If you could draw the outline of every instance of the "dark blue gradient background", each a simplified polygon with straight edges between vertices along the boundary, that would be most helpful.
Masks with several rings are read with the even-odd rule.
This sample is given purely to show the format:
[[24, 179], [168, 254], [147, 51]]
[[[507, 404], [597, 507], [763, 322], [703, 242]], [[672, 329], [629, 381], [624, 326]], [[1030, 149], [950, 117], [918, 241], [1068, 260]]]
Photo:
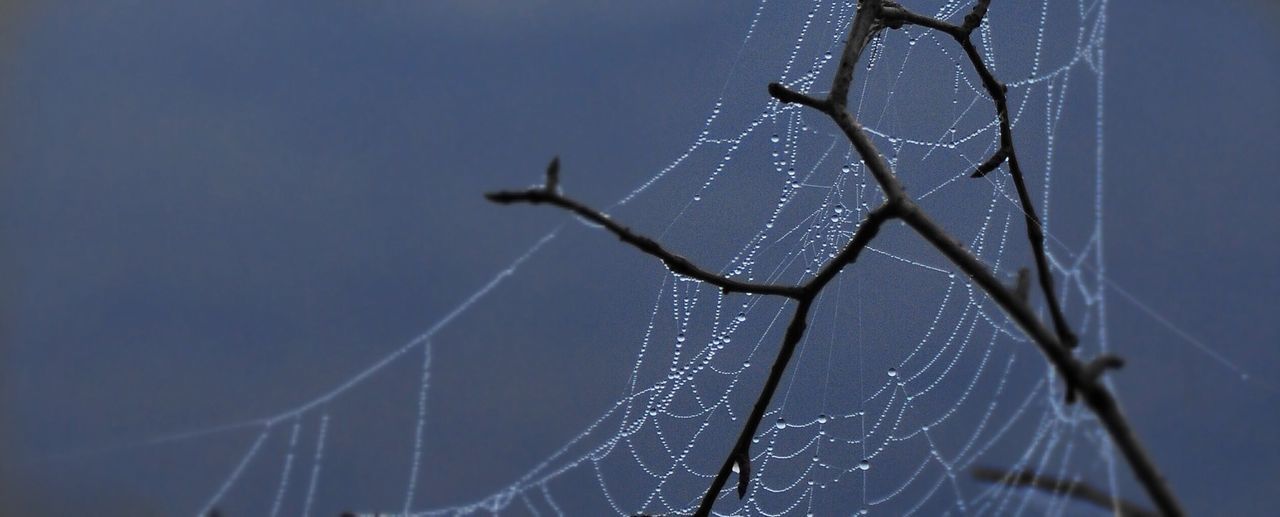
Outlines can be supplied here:
[[[272, 414], [322, 392], [429, 326], [565, 217], [549, 210], [505, 210], [486, 205], [478, 194], [490, 188], [527, 185], [554, 152], [568, 158], [575, 193], [588, 200], [616, 200], [686, 147], [722, 84], [751, 13], [749, 2], [411, 1], [212, 2], [131, 0], [93, 1], [0, 2], [0, 352], [0, 514], [166, 515], [193, 511], [211, 493], [254, 436], [252, 430], [160, 445], [134, 445], [156, 435]], [[1134, 423], [1193, 514], [1267, 515], [1280, 509], [1280, 400], [1270, 386], [1280, 385], [1280, 172], [1274, 153], [1280, 122], [1280, 10], [1268, 2], [1114, 1], [1107, 30], [1106, 221], [1108, 275], [1162, 315], [1260, 379], [1246, 384], [1116, 294], [1109, 299], [1111, 341], [1131, 362], [1115, 379]], [[432, 397], [446, 401], [427, 453], [466, 459], [423, 474], [438, 503], [468, 501], [510, 481], [574, 433], [617, 394], [636, 350], [595, 347], [593, 339], [613, 332], [608, 319], [652, 302], [652, 272], [646, 258], [582, 238], [539, 255], [492, 303], [469, 313], [436, 354]], [[405, 447], [335, 427], [335, 451], [320, 504], [361, 508], [398, 497]], [[598, 327], [575, 328], [582, 340], [528, 346], [500, 357], [467, 342], [515, 339], [556, 317], [550, 293], [603, 299]], [[411, 429], [416, 360], [409, 360], [366, 389], [406, 396], [337, 401], [334, 412], [357, 409], [388, 428]], [[527, 429], [518, 444], [493, 438], [512, 427]]]

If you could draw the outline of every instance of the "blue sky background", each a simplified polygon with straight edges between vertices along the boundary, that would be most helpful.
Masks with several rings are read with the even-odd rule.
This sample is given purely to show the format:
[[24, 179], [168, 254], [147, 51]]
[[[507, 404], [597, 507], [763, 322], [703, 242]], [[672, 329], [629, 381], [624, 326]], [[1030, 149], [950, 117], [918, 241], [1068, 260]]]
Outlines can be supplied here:
[[[164, 515], [198, 509], [255, 435], [250, 430], [158, 445], [138, 445], [157, 435], [273, 414], [323, 392], [431, 325], [566, 217], [551, 210], [492, 208], [478, 194], [494, 188], [529, 184], [552, 153], [566, 157], [566, 182], [585, 200], [617, 200], [687, 147], [730, 71], [752, 9], [738, 1], [607, 3], [586, 2], [417, 1], [268, 3], [131, 0], [118, 2], [0, 2], [4, 33], [0, 61], [0, 499], [2, 513]], [[1110, 277], [1157, 313], [1254, 375], [1245, 383], [1114, 292], [1108, 303], [1111, 342], [1131, 363], [1115, 380], [1130, 415], [1179, 494], [1195, 514], [1269, 514], [1280, 504], [1280, 449], [1272, 443], [1280, 417], [1279, 234], [1280, 173], [1270, 152], [1280, 128], [1280, 14], [1269, 4], [1230, 0], [1214, 6], [1185, 2], [1111, 2], [1107, 36], [1105, 262]], [[494, 298], [443, 333], [435, 350], [427, 478], [432, 505], [472, 500], [518, 477], [617, 398], [635, 348], [598, 346], [652, 300], [655, 264], [572, 224], [567, 236], [530, 261]], [[361, 417], [335, 429], [320, 509], [377, 508], [400, 502], [405, 445], [385, 446], [411, 428], [418, 361], [409, 359], [329, 410]], [[627, 213], [643, 228], [660, 228], [661, 196]], [[562, 295], [592, 302], [597, 314], [559, 316]]]

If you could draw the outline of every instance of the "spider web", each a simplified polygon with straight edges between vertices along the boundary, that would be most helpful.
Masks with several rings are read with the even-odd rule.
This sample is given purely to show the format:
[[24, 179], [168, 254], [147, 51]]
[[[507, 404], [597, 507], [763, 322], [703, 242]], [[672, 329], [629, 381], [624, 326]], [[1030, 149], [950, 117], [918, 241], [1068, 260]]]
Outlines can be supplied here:
[[[968, 474], [973, 467], [988, 466], [1101, 485], [1118, 494], [1116, 460], [1104, 434], [1085, 409], [1064, 405], [1061, 384], [1034, 347], [991, 301], [915, 235], [892, 224], [816, 301], [807, 334], [752, 446], [752, 480], [745, 499], [726, 489], [715, 508], [723, 515], [1075, 513], [1086, 511], [1065, 492], [1034, 491], [978, 482]], [[165, 438], [171, 440], [252, 427], [258, 432], [210, 494], [200, 513], [238, 501], [269, 515], [318, 512], [317, 496], [339, 465], [327, 465], [330, 428], [361, 414], [333, 410], [332, 401], [369, 394], [354, 389], [380, 377], [414, 372], [412, 424], [402, 443], [365, 445], [402, 448], [411, 468], [377, 473], [403, 490], [376, 510], [418, 515], [496, 513], [516, 515], [692, 513], [737, 433], [773, 359], [791, 308], [778, 299], [724, 293], [657, 268], [636, 273], [651, 275], [652, 303], [614, 326], [636, 355], [623, 392], [587, 426], [519, 477], [479, 498], [440, 506], [427, 504], [424, 470], [423, 452], [433, 429], [450, 423], [429, 419], [428, 400], [452, 395], [432, 391], [433, 351], [450, 343], [440, 334], [515, 275], [525, 275], [531, 259], [577, 234], [598, 235], [598, 230], [574, 223], [548, 233], [422, 334], [311, 401], [266, 418]], [[623, 221], [655, 212], [662, 217], [636, 220], [642, 230], [735, 278], [784, 283], [801, 283], [844, 245], [881, 194], [839, 132], [811, 110], [778, 104], [761, 94], [772, 80], [815, 94], [826, 87], [855, 8], [854, 2], [760, 2], [748, 27], [734, 68], [696, 139], [663, 168], [606, 210]], [[1049, 240], [1049, 255], [1063, 304], [1088, 356], [1107, 350], [1102, 244], [1103, 42], [1106, 1], [999, 2], [974, 38], [996, 75], [1008, 84], [1015, 138]], [[873, 42], [856, 73], [850, 105], [920, 204], [999, 274], [1008, 277], [1031, 263], [1016, 194], [1002, 171], [977, 180], [967, 177], [998, 145], [998, 122], [990, 101], [959, 47], [948, 36], [910, 27], [885, 33]], [[954, 21], [969, 11], [969, 2], [910, 2], [911, 9]], [[269, 486], [246, 488], [269, 478]]]

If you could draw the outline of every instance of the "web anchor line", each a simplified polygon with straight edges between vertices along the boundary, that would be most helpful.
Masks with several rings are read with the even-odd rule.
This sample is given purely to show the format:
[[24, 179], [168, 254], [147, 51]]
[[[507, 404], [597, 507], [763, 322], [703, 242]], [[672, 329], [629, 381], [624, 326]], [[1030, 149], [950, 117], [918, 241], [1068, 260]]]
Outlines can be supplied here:
[[[501, 204], [551, 204], [600, 225], [631, 246], [662, 261], [673, 273], [720, 287], [721, 291], [781, 296], [797, 303], [774, 363], [739, 437], [718, 471], [694, 515], [709, 516], [731, 474], [738, 473], [737, 496], [745, 497], [750, 480], [750, 444], [794, 353], [805, 334], [810, 308], [823, 289], [844, 268], [854, 263], [886, 221], [900, 220], [931, 244], [993, 299], [1038, 347], [1065, 382], [1068, 403], [1078, 398], [1096, 415], [1161, 513], [1172, 517], [1185, 514], [1102, 379], [1102, 373], [1121, 364], [1118, 358], [1106, 354], [1086, 363], [1072, 353], [1077, 337], [1068, 327], [1056, 297], [1044, 247], [1044, 235], [1030, 199], [1014, 149], [1005, 85], [996, 79], [971, 41], [971, 33], [983, 24], [991, 0], [978, 0], [960, 26], [915, 13], [891, 1], [860, 0], [827, 98], [815, 98], [773, 82], [768, 86], [769, 94], [781, 103], [806, 105], [830, 117], [844, 134], [887, 198], [883, 204], [868, 213], [845, 247], [803, 284], [793, 286], [745, 282], [701, 268], [645, 236], [636, 233], [601, 212], [561, 193], [558, 157], [548, 165], [544, 186], [518, 191], [502, 191], [485, 194], [490, 201]], [[1000, 148], [972, 174], [980, 178], [1007, 162], [1019, 195], [1036, 263], [1040, 286], [1050, 310], [1054, 330], [1050, 330], [1031, 309], [1024, 286], [1007, 286], [978, 258], [935, 222], [908, 196], [901, 182], [847, 105], [855, 68], [868, 44], [885, 29], [898, 29], [906, 25], [920, 26], [952, 36], [964, 50], [994, 102], [1000, 119]]]

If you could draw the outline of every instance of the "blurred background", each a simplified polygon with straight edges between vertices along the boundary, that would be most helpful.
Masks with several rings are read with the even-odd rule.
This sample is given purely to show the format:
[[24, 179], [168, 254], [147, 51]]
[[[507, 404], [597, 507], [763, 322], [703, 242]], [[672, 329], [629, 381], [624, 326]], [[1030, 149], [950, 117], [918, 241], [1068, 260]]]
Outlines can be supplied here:
[[[622, 197], [675, 158], [695, 138], [734, 66], [755, 7], [738, 1], [612, 3], [529, 1], [219, 2], [128, 0], [102, 2], [2, 0], [0, 9], [0, 513], [8, 515], [169, 515], [194, 513], [215, 492], [259, 433], [241, 428], [157, 443], [155, 438], [273, 415], [325, 393], [442, 319], [555, 227], [567, 229], [482, 302], [434, 339], [420, 507], [470, 502], [510, 483], [592, 422], [624, 389], [661, 273], [657, 265], [549, 209], [491, 207], [481, 192], [535, 183], [550, 155], [564, 156], [566, 189], [600, 206]], [[1280, 243], [1280, 171], [1272, 154], [1280, 124], [1280, 7], [1263, 1], [1116, 1], [1107, 4], [1104, 180], [1105, 268], [1120, 291], [1109, 291], [1105, 310], [1111, 346], [1130, 361], [1113, 379], [1135, 426], [1192, 514], [1266, 515], [1280, 507], [1280, 450], [1273, 442], [1280, 419]], [[421, 374], [419, 352], [324, 408], [336, 418], [315, 511], [400, 509]], [[248, 474], [228, 513], [260, 515], [275, 490], [274, 473]], [[660, 190], [628, 220], [659, 233], [670, 220]], [[562, 298], [589, 300], [595, 314], [557, 320]], [[1123, 495], [1145, 500], [1130, 484]]]

